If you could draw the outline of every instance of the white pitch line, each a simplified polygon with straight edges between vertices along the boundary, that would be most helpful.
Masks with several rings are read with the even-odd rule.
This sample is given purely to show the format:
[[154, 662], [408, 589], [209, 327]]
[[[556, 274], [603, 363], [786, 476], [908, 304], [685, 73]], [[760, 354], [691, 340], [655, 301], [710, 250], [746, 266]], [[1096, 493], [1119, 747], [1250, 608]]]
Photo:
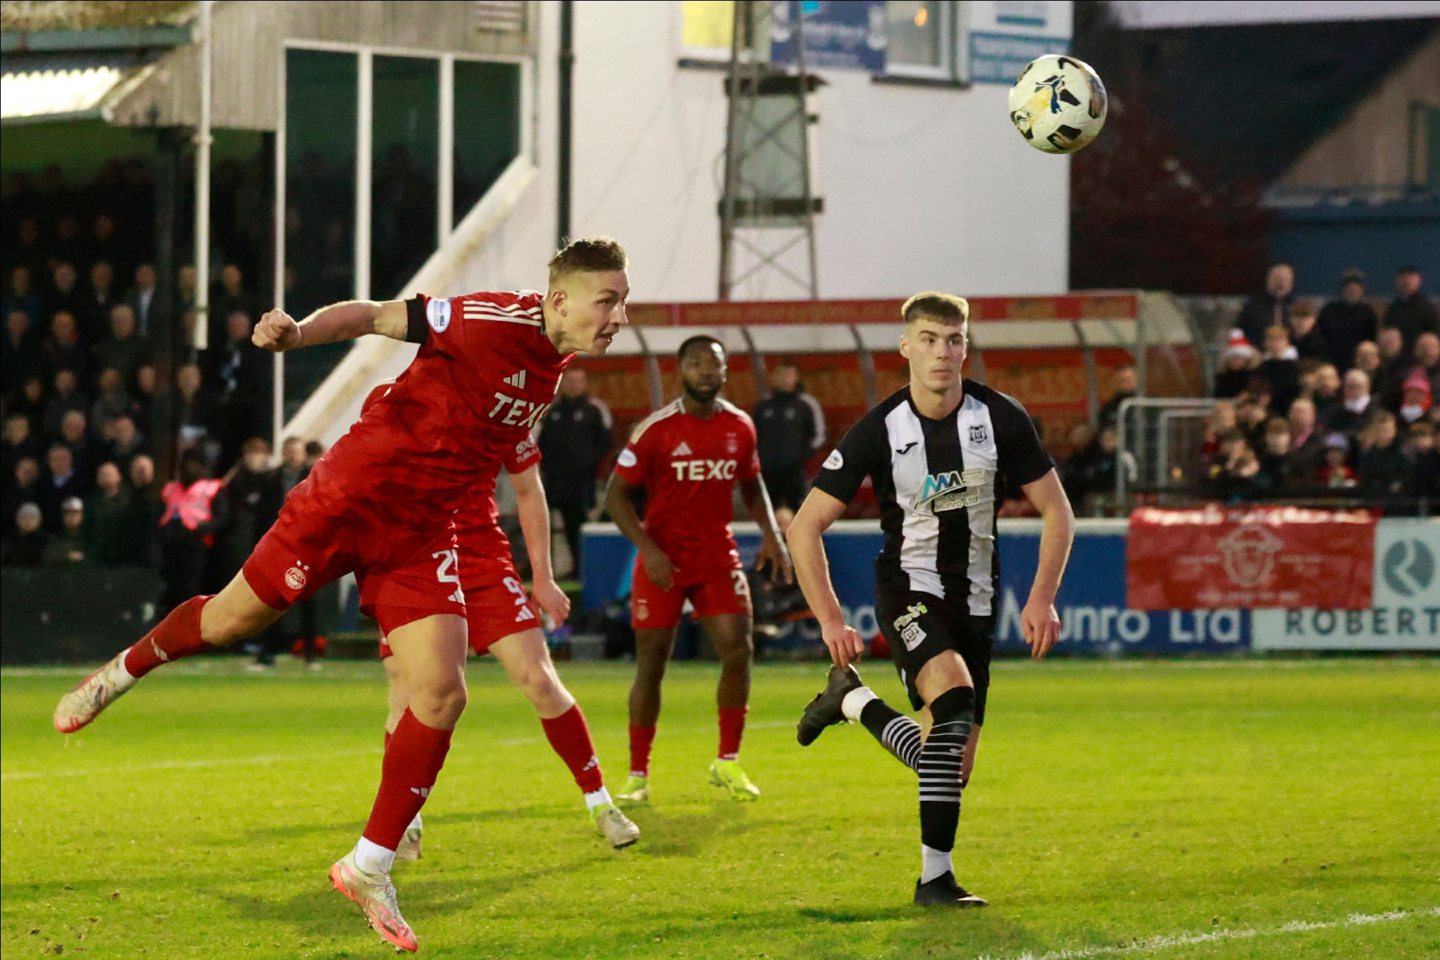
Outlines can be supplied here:
[[[6, 782], [56, 778], [102, 776], [220, 767], [322, 760], [335, 757], [377, 755], [384, 751], [379, 747], [365, 749], [316, 753], [229, 758], [202, 759], [186, 761], [159, 761], [152, 763], [108, 767], [67, 769], [43, 771], [23, 770], [0, 773], [0, 782]], [[514, 747], [539, 745], [547, 742], [541, 736], [493, 741], [492, 745], [502, 747]], [[779, 728], [794, 726], [790, 721], [767, 721], [747, 724], [747, 730]]]
[[332, 751], [321, 753], [259, 756], [232, 758], [219, 758], [185, 761], [160, 761], [152, 763], [110, 767], [65, 769], [44, 771], [26, 770], [7, 772], [0, 775], [0, 782], [71, 777], [84, 777], [230, 766], [236, 766], [322, 760], [328, 757], [374, 755], [384, 751], [379, 747], [360, 750]]
[[1440, 906], [1413, 911], [1395, 911], [1379, 914], [1352, 914], [1343, 920], [1325, 921], [1292, 921], [1276, 927], [1227, 929], [1197, 934], [1165, 935], [1145, 938], [1123, 945], [1065, 949], [1040, 953], [1028, 952], [1003, 958], [989, 954], [982, 955], [976, 960], [1091, 960], [1095, 958], [1147, 953], [1179, 947], [1194, 946], [1223, 941], [1242, 940], [1321, 930], [1366, 926], [1427, 917], [1440, 917]]

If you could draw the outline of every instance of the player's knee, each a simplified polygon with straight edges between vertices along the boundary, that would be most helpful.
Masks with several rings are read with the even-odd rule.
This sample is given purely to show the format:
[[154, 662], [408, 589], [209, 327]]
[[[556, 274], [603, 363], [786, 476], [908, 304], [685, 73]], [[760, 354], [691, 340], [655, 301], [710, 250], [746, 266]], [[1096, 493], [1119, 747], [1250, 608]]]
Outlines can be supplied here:
[[749, 636], [736, 638], [719, 650], [717, 652], [723, 668], [740, 669], [748, 666], [753, 657], [753, 643]]
[[228, 646], [254, 635], [263, 629], [265, 625], [226, 607], [217, 606], [211, 614], [210, 607], [214, 604], [208, 605], [202, 623], [202, 635], [206, 643], [221, 646]]
[[958, 686], [946, 691], [932, 701], [929, 705], [934, 724], [937, 725], [957, 721], [972, 723], [974, 719], [976, 699], [974, 688], [967, 686]]
[[423, 722], [433, 726], [437, 723], [452, 723], [459, 718], [467, 705], [468, 695], [463, 679], [457, 677], [431, 679], [415, 684], [411, 692], [409, 707], [414, 715]]
[[518, 685], [531, 704], [543, 712], [554, 710], [570, 699], [568, 692], [552, 667], [536, 665], [529, 668], [517, 679]]

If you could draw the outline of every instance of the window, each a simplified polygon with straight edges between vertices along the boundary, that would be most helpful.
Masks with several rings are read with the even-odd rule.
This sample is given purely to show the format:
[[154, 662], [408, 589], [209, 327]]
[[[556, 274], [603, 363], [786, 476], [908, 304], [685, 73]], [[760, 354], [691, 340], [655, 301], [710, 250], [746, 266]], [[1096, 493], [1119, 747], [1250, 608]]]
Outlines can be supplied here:
[[384, 300], [404, 294], [402, 288], [436, 249], [438, 236], [439, 118], [440, 63], [437, 59], [378, 55], [373, 58], [373, 94], [371, 164], [371, 295]]
[[510, 63], [457, 60], [454, 66], [453, 221], [458, 224], [519, 154], [521, 147], [521, 67]]
[[[286, 271], [285, 310], [298, 319], [325, 304], [355, 297], [354, 231], [355, 223], [358, 63], [355, 53], [289, 48], [285, 54], [285, 192], [286, 202], [285, 247]], [[330, 344], [289, 354], [285, 369], [285, 418], [289, 419], [349, 348], [350, 344]]]
[[957, 53], [957, 4], [951, 0], [889, 0], [887, 4], [888, 42], [886, 76], [951, 81], [965, 78]]

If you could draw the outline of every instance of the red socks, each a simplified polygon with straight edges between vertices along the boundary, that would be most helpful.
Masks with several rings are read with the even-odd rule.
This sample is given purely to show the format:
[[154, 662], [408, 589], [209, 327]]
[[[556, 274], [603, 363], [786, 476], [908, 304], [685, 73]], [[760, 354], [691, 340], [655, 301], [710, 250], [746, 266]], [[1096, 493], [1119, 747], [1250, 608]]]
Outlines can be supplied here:
[[424, 804], [442, 766], [450, 746], [452, 731], [435, 729], [423, 724], [407, 709], [388, 741], [382, 767], [382, 779], [369, 819], [363, 833], [364, 838], [388, 850], [395, 850], [406, 829]]
[[591, 793], [603, 787], [603, 776], [590, 732], [582, 711], [577, 703], [561, 716], [540, 720], [546, 736], [555, 753], [564, 761], [574, 777], [577, 784], [584, 793]]
[[201, 640], [200, 627], [201, 611], [211, 595], [193, 597], [176, 607], [153, 629], [124, 653], [124, 667], [130, 675], [137, 678], [143, 677], [161, 664], [195, 654], [209, 646]]
[[725, 760], [737, 759], [740, 748], [748, 706], [733, 708], [718, 707], [720, 733], [719, 740], [718, 758]]
[[632, 724], [629, 728], [630, 736], [630, 752], [631, 756], [630, 771], [632, 775], [648, 777], [648, 770], [651, 752], [656, 732], [656, 726], [637, 726]]

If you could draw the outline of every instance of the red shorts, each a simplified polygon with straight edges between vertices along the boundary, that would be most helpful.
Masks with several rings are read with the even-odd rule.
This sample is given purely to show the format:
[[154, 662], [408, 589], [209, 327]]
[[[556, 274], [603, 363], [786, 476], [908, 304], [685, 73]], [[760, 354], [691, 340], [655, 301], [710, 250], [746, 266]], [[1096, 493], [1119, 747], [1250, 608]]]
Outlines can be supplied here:
[[[467, 565], [463, 582], [469, 646], [478, 655], [482, 655], [496, 642], [510, 635], [541, 627], [541, 623], [510, 561], [506, 560], [489, 560]], [[382, 635], [379, 653], [382, 659], [391, 655], [392, 651]]]
[[641, 561], [637, 558], [632, 577], [632, 595], [631, 600], [632, 622], [635, 629], [671, 629], [679, 623], [685, 601], [690, 600], [695, 618], [725, 615], [750, 616], [752, 611], [750, 593], [744, 570], [736, 558], [732, 565], [717, 568], [708, 576], [696, 581], [677, 583], [668, 591], [662, 590], [651, 582]]
[[323, 498], [312, 483], [298, 486], [287, 499], [276, 522], [256, 546], [242, 568], [246, 581], [262, 602], [276, 609], [283, 610], [352, 570], [360, 587], [360, 610], [375, 619], [386, 634], [413, 621], [437, 614], [465, 615], [454, 533], [448, 521], [440, 521], [434, 531], [408, 531], [367, 512], [364, 504], [348, 498]]

